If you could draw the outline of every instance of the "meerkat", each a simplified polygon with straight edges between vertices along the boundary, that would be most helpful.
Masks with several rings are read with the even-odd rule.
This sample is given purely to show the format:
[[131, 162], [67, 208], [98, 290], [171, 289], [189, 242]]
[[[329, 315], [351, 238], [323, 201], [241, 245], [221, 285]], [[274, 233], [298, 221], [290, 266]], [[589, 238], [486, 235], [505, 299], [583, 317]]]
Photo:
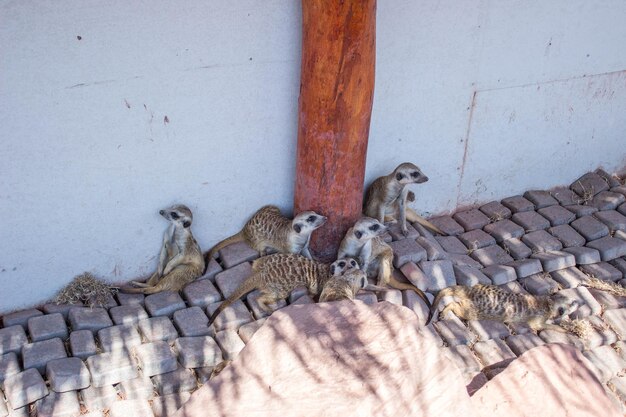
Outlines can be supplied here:
[[248, 220], [240, 232], [216, 244], [207, 254], [207, 261], [213, 258], [219, 250], [233, 243], [244, 241], [259, 252], [260, 256], [266, 255], [268, 251], [274, 251], [282, 253], [288, 253], [301, 254], [308, 258], [312, 259], [309, 249], [309, 243], [312, 232], [324, 224], [328, 218], [312, 211], [305, 211], [295, 216], [293, 220], [282, 215], [279, 209], [275, 206], [268, 205], [261, 208]]
[[423, 226], [441, 235], [446, 234], [433, 224], [420, 216], [407, 205], [407, 201], [415, 201], [415, 194], [409, 191], [407, 185], [412, 184], [420, 184], [429, 180], [416, 165], [406, 162], [399, 165], [391, 174], [377, 178], [369, 187], [367, 193], [364, 214], [367, 216], [378, 219], [383, 224], [386, 220], [393, 221], [399, 221], [403, 234], [407, 235], [408, 229], [405, 221], [415, 222], [419, 223]]
[[367, 277], [364, 271], [360, 269], [358, 263], [352, 258], [336, 260], [330, 267], [331, 278], [324, 283], [318, 302], [326, 302], [344, 300], [346, 299], [353, 300], [360, 289], [366, 289], [376, 291], [386, 291], [387, 289], [369, 284]]
[[430, 314], [433, 318], [439, 303], [445, 297], [451, 297], [455, 300], [451, 302], [440, 312], [443, 317], [449, 310], [459, 318], [467, 320], [496, 320], [508, 323], [526, 322], [534, 330], [549, 329], [563, 332], [567, 331], [560, 326], [546, 322], [559, 319], [574, 312], [579, 307], [579, 302], [559, 295], [551, 296], [536, 296], [511, 292], [494, 285], [476, 285], [471, 287], [461, 286], [453, 286], [445, 288], [438, 293], [432, 305]]
[[178, 291], [204, 273], [205, 263], [200, 247], [190, 231], [193, 217], [190, 209], [184, 205], [175, 205], [158, 212], [169, 221], [170, 225], [164, 234], [157, 269], [145, 284], [133, 281], [132, 283], [143, 288], [124, 288], [123, 292], [151, 294], [165, 290]]
[[341, 259], [347, 257], [358, 258], [361, 269], [367, 274], [371, 274], [377, 277], [377, 285], [381, 287], [387, 285], [397, 289], [406, 290], [413, 290], [430, 308], [430, 303], [424, 292], [415, 286], [398, 281], [393, 275], [393, 251], [391, 247], [383, 241], [380, 237], [387, 229], [379, 220], [368, 217], [363, 217], [356, 222], [353, 227], [348, 230], [340, 245], [337, 258]]

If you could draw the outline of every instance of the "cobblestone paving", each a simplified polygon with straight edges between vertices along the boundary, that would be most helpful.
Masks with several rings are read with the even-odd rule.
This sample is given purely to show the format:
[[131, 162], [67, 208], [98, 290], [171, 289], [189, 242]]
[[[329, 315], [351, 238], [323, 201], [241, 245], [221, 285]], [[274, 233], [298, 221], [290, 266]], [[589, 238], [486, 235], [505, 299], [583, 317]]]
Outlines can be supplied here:
[[[569, 187], [547, 191], [535, 190], [453, 214], [430, 219], [449, 236], [434, 236], [417, 223], [406, 238], [392, 227], [387, 237], [395, 251], [396, 276], [428, 292], [430, 298], [447, 285], [497, 284], [514, 291], [541, 295], [559, 293], [580, 300], [583, 306], [572, 317], [588, 319], [594, 328], [584, 339], [548, 330], [536, 334], [525, 325], [507, 326], [499, 322], [473, 321], [465, 323], [452, 315], [428, 327], [429, 333], [438, 339], [444, 351], [460, 368], [467, 383], [491, 379], [512, 359], [531, 348], [547, 343], [568, 343], [581, 350], [594, 366], [594, 371], [617, 404], [626, 401], [626, 298], [580, 285], [588, 275], [626, 285], [626, 188], [601, 170], [580, 177]], [[245, 245], [235, 244], [221, 250], [217, 259], [210, 262], [206, 274], [179, 293], [166, 292], [149, 296], [118, 294], [106, 309], [52, 304], [4, 315], [0, 329], [0, 417], [11, 416], [167, 416], [189, 399], [191, 393], [210, 378], [212, 369], [224, 360], [234, 359], [268, 316], [258, 309], [255, 292], [225, 310], [212, 328], [207, 327], [208, 315], [250, 274], [255, 252]], [[360, 293], [357, 298], [367, 303], [387, 301], [408, 307], [424, 322], [428, 313], [426, 305], [411, 291], [392, 291], [386, 294]], [[287, 300], [290, 305], [313, 302], [303, 290], [296, 290]]]

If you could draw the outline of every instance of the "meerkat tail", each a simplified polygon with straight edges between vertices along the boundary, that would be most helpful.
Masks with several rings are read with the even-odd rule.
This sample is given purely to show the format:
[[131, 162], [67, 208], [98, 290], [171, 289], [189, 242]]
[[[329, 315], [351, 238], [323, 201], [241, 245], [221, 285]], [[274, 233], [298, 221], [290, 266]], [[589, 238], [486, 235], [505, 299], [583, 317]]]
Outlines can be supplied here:
[[425, 302], [430, 310], [431, 304], [430, 302], [423, 291], [411, 284], [405, 283], [398, 281], [393, 275], [389, 277], [388, 284], [390, 286], [397, 289], [408, 290], [412, 290]]
[[219, 250], [231, 244], [243, 241], [245, 241], [244, 235], [242, 230], [240, 232], [221, 241], [215, 245], [209, 250], [205, 256], [207, 265], [214, 256]]
[[124, 293], [135, 294], [150, 294], [154, 292], [147, 292], [149, 291], [156, 287], [151, 287], [147, 286], [145, 287], [138, 288], [128, 287], [122, 287], [121, 286], [120, 291]]
[[411, 209], [407, 208], [406, 213], [406, 217], [409, 222], [416, 222], [434, 232], [444, 236], [448, 235], [432, 223], [420, 216]]
[[237, 288], [233, 294], [223, 301], [220, 305], [214, 312], [209, 319], [208, 326], [210, 327], [219, 314], [226, 308], [246, 294], [256, 289], [257, 289], [256, 275], [254, 274], [247, 279]]
[[142, 282], [135, 281], [131, 281], [131, 283], [139, 287], [144, 288], [150, 287], [150, 285], [146, 283]]

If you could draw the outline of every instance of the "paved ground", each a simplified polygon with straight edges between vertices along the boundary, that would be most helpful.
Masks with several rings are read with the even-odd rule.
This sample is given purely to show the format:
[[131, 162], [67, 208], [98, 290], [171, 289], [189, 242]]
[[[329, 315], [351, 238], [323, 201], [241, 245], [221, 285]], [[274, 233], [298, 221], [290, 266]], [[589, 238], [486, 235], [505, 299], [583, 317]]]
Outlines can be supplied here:
[[[498, 373], [507, 361], [540, 344], [558, 342], [573, 344], [593, 363], [598, 377], [617, 404], [626, 401], [626, 299], [580, 285], [587, 276], [626, 284], [626, 187], [602, 172], [585, 174], [568, 188], [545, 191], [532, 191], [470, 210], [430, 219], [449, 235], [433, 236], [417, 224], [405, 238], [394, 225], [386, 237], [395, 250], [396, 274], [432, 294], [449, 285], [487, 283], [506, 286], [509, 290], [543, 295], [559, 292], [583, 303], [575, 316], [589, 320], [594, 327], [584, 339], [551, 331], [534, 332], [523, 326], [509, 326], [489, 321], [464, 323], [452, 316], [428, 326], [445, 351], [461, 369], [471, 392]], [[245, 245], [235, 244], [220, 251], [219, 259], [211, 262], [205, 275], [178, 294], [165, 292], [146, 297], [119, 293], [106, 309], [48, 304], [39, 309], [30, 309], [3, 316], [0, 334], [0, 416], [72, 416], [82, 414], [93, 416], [162, 416], [170, 414], [187, 400], [192, 392], [209, 379], [213, 368], [224, 360], [235, 358], [264, 320], [253, 293], [224, 311], [212, 328], [207, 327], [208, 315], [250, 274], [250, 263], [257, 254]], [[358, 298], [368, 303], [384, 301], [407, 306], [424, 321], [427, 315], [426, 305], [411, 291], [390, 291], [377, 297], [372, 293], [359, 293]], [[313, 301], [302, 291], [294, 291], [288, 303], [308, 303]]]

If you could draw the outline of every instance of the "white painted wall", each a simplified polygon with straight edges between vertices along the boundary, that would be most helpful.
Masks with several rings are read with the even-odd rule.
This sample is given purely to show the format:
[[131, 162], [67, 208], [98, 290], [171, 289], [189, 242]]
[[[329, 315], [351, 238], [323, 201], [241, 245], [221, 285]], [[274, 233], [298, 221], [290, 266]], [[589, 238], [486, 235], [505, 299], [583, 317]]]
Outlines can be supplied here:
[[[174, 202], [187, 203], [195, 213], [194, 232], [204, 249], [237, 230], [257, 207], [272, 202], [289, 211], [292, 204], [300, 49], [300, 10], [298, 0], [126, 1], [66, 0], [62, 1], [4, 0], [0, 2], [0, 211], [2, 215], [0, 253], [0, 312], [45, 301], [77, 274], [88, 270], [115, 283], [148, 273], [154, 267], [164, 225], [157, 210]], [[386, 173], [405, 159], [417, 162], [432, 180], [416, 188], [418, 212], [432, 213], [450, 210], [457, 206], [509, 196], [530, 189], [568, 183], [585, 171], [601, 165], [610, 171], [626, 165], [626, 3], [621, 0], [437, 1], [396, 0], [379, 2], [376, 89], [367, 166], [367, 180]]]

